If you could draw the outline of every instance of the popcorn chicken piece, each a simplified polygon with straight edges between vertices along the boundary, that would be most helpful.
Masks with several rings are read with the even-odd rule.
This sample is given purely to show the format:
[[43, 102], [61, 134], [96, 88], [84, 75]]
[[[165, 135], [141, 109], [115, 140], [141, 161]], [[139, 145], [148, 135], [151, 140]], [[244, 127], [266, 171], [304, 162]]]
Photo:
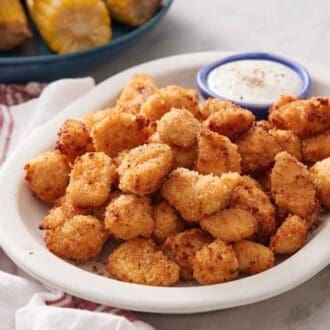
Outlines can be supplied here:
[[142, 104], [140, 113], [147, 118], [152, 121], [159, 120], [164, 114], [168, 112], [173, 108], [185, 109], [191, 112], [195, 117], [198, 113], [198, 96], [197, 92], [191, 89], [185, 89], [181, 87], [175, 85], [171, 85], [164, 88], [160, 89], [153, 95], [149, 96], [145, 103]]
[[110, 274], [119, 280], [133, 283], [157, 286], [169, 286], [175, 284], [179, 279], [179, 266], [174, 262], [169, 260], [162, 252], [157, 250], [155, 243], [150, 239], [135, 239], [123, 243], [110, 254], [107, 265], [107, 269]]
[[249, 212], [245, 210], [241, 209], [224, 209], [226, 210], [219, 211], [209, 216], [204, 217], [200, 222], [201, 227], [212, 235], [213, 237], [221, 239], [224, 243], [234, 242], [250, 238], [253, 234], [257, 232], [258, 227], [258, 223], [255, 217]]
[[239, 266], [237, 258], [231, 246], [227, 245], [219, 239], [215, 240], [215, 241], [204, 247], [196, 253], [193, 263], [193, 275], [197, 282], [203, 285], [213, 284], [220, 283], [233, 280], [238, 278], [238, 270]]
[[84, 115], [81, 119], [81, 120], [85, 125], [89, 132], [90, 132], [93, 127], [102, 120], [115, 110], [115, 108], [105, 108], [107, 109], [97, 111], [95, 112], [89, 112]]
[[200, 122], [196, 119], [192, 113], [184, 109], [179, 109], [173, 108], [163, 116], [159, 121], [157, 127], [157, 131], [161, 140], [168, 144], [184, 148], [189, 148], [193, 146], [197, 141], [197, 132], [200, 127]]
[[140, 197], [133, 195], [126, 195], [122, 194], [112, 199], [106, 209], [104, 221], [106, 231], [110, 234], [117, 238], [127, 240], [139, 237], [149, 238], [153, 232], [154, 224], [152, 216], [152, 209], [150, 203], [150, 198], [146, 197]]
[[153, 207], [154, 229], [153, 236], [160, 242], [165, 241], [168, 236], [172, 234], [178, 233], [184, 230], [184, 226], [177, 213], [173, 207], [166, 201], [162, 201]]
[[330, 128], [330, 109], [329, 98], [323, 97], [314, 97], [304, 100], [296, 99], [290, 99], [290, 96], [288, 100], [284, 100], [280, 99], [269, 111], [269, 119], [276, 127], [293, 131], [299, 138], [305, 138], [322, 132]]
[[131, 114], [117, 111], [113, 111], [93, 127], [91, 133], [95, 149], [97, 151], [105, 152], [110, 157], [116, 156], [120, 151], [133, 148], [146, 142], [148, 138], [147, 126], [148, 124], [146, 120]]
[[234, 111], [242, 109], [237, 105], [234, 103], [230, 101], [224, 100], [217, 98], [209, 98], [199, 105], [199, 116], [202, 120], [206, 120], [210, 115], [220, 111], [224, 112], [229, 109], [229, 110]]
[[220, 178], [212, 175], [201, 175], [197, 172], [182, 168], [178, 168], [173, 171], [163, 185], [161, 193], [164, 198], [179, 212], [183, 219], [189, 222], [197, 222], [202, 219], [205, 215], [209, 215], [222, 208], [225, 208], [229, 202], [232, 191], [239, 181], [241, 177], [236, 173], [229, 173], [223, 174]]
[[125, 112], [129, 112], [133, 114], [138, 114], [142, 105], [147, 99], [150, 96], [154, 94], [159, 90], [149, 75], [141, 73], [139, 74], [135, 74], [124, 88], [121, 93], [116, 103], [116, 108], [120, 110]]
[[69, 181], [69, 176], [70, 168], [65, 157], [57, 151], [46, 151], [30, 161], [24, 168], [25, 172], [25, 179], [27, 182], [30, 189], [35, 196], [48, 204], [54, 204], [56, 200], [64, 194]]
[[303, 218], [307, 217], [312, 214], [317, 206], [315, 195], [317, 194], [313, 183], [313, 179], [311, 174], [304, 165], [295, 158], [284, 151], [278, 154], [275, 158], [275, 164], [271, 173], [271, 189], [277, 205], [283, 209], [294, 214], [298, 215]]
[[96, 207], [100, 206], [106, 202], [109, 196], [111, 185], [115, 176], [115, 170], [114, 166], [111, 162], [111, 158], [102, 152], [95, 152], [91, 153], [87, 153], [77, 158], [70, 174], [70, 182], [67, 188], [67, 197], [75, 206], [86, 207]]
[[274, 137], [275, 140], [278, 144], [281, 147], [282, 151], [286, 151], [290, 154], [295, 157], [299, 160], [301, 160], [302, 156], [301, 149], [302, 148], [301, 141], [292, 131], [279, 129], [271, 129], [270, 131], [269, 129], [269, 134]]
[[180, 277], [185, 280], [189, 280], [193, 279], [193, 260], [197, 251], [198, 251], [205, 245], [211, 242], [212, 240], [210, 236], [199, 228], [193, 228], [177, 234], [173, 234], [168, 237], [163, 245], [163, 251], [166, 256], [180, 266]]
[[198, 134], [198, 155], [196, 165], [195, 167], [198, 172], [202, 174], [209, 174], [220, 175], [227, 172], [236, 172], [240, 173], [241, 168], [240, 164], [241, 158], [236, 145], [232, 143], [226, 136], [220, 135], [207, 129], [201, 129]]
[[68, 220], [72, 218], [77, 215], [86, 215], [88, 211], [85, 209], [74, 206], [64, 195], [56, 201], [54, 207], [51, 209], [49, 211], [45, 217], [42, 224], [39, 227], [39, 229], [54, 229], [61, 226]]
[[311, 167], [310, 170], [314, 178], [314, 182], [316, 187], [317, 196], [320, 201], [322, 206], [326, 209], [330, 209], [330, 157], [318, 162]]
[[274, 266], [275, 259], [272, 251], [267, 247], [261, 244], [246, 240], [239, 241], [241, 242], [236, 242], [233, 246], [236, 255], [239, 263], [239, 271], [244, 274], [251, 275], [259, 273], [264, 271]]
[[200, 111], [205, 114], [204, 116], [209, 113], [210, 114], [207, 118], [203, 123], [204, 127], [216, 132], [219, 134], [224, 135], [231, 139], [231, 140], [236, 138], [240, 135], [248, 130], [252, 125], [255, 120], [255, 116], [251, 112], [240, 107], [230, 102], [217, 99], [208, 100], [201, 106]]
[[75, 158], [93, 149], [92, 144], [92, 140], [90, 136], [87, 128], [83, 122], [76, 120], [71, 119], [65, 121], [58, 133], [58, 140], [56, 144], [56, 149], [64, 155], [68, 159], [69, 163], [73, 163]]
[[254, 126], [236, 140], [237, 146], [242, 159], [241, 160], [242, 171], [245, 173], [251, 173], [264, 171], [271, 167], [274, 161], [274, 158], [277, 153], [281, 151], [281, 147], [271, 135], [264, 129], [258, 126]]
[[124, 192], [140, 195], [146, 195], [154, 192], [159, 189], [163, 181], [172, 168], [173, 158], [170, 147], [165, 144], [155, 144], [149, 144], [143, 145], [129, 151], [122, 161], [118, 168], [119, 176], [120, 174], [119, 184], [119, 188]]
[[[174, 169], [178, 167], [184, 167], [190, 169], [194, 167], [197, 157], [197, 144], [194, 145], [190, 148], [183, 148], [168, 144], [167, 144], [171, 149], [172, 150], [173, 158], [173, 167]], [[160, 139], [158, 132], [155, 132], [149, 139], [149, 143], [166, 143]]]
[[274, 126], [270, 121], [266, 120], [259, 120], [255, 122], [255, 125], [264, 129], [267, 131], [269, 131], [275, 128], [274, 127]]
[[275, 234], [271, 239], [270, 244], [270, 249], [276, 254], [292, 254], [299, 250], [303, 246], [306, 239], [309, 226], [307, 222], [298, 216], [294, 215], [289, 216], [277, 230]]
[[83, 215], [76, 215], [65, 221], [62, 225], [46, 231], [45, 241], [48, 249], [55, 254], [61, 257], [79, 261], [83, 261], [91, 259], [99, 254], [107, 238], [104, 228], [103, 223], [91, 216]]
[[321, 134], [311, 137], [307, 138], [302, 141], [302, 149], [303, 159], [305, 162], [314, 163], [318, 161], [322, 160], [328, 157], [330, 157], [330, 130], [327, 130]]
[[258, 227], [257, 238], [262, 242], [267, 242], [271, 235], [275, 232], [276, 224], [275, 215], [275, 211], [267, 195], [261, 188], [256, 181], [251, 178], [247, 176], [241, 177], [241, 179], [239, 184], [234, 188], [230, 204], [230, 208], [236, 208], [243, 209], [251, 213], [255, 217], [258, 222]]

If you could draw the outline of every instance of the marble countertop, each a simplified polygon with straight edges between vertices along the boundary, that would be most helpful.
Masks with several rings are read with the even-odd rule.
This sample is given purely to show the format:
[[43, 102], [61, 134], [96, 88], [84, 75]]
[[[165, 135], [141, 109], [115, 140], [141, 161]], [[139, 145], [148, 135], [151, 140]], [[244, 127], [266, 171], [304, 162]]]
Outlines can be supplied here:
[[[93, 77], [100, 81], [115, 73], [134, 65], [157, 58], [181, 53], [211, 50], [231, 50], [266, 51], [284, 54], [290, 57], [298, 57], [330, 65], [330, 2], [322, 0], [307, 1], [295, 0], [270, 0], [266, 1], [256, 0], [177, 0], [168, 14], [154, 30], [150, 32], [135, 45], [115, 59], [90, 72]], [[142, 319], [159, 329], [192, 330], [196, 329], [257, 330], [325, 330], [330, 328], [330, 266], [318, 275], [299, 287], [272, 299], [243, 307], [203, 314], [187, 315], [166, 315], [138, 313]]]

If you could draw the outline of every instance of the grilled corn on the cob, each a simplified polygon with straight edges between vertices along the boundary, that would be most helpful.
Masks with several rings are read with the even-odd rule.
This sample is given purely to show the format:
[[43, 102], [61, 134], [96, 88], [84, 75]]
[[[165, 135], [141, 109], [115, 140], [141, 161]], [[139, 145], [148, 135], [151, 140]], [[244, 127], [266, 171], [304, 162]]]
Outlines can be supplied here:
[[25, 15], [24, 10], [19, 0], [0, 0], [0, 51], [6, 51], [12, 49], [20, 45], [27, 37], [31, 36], [31, 33], [29, 29], [27, 19]]
[[116, 20], [122, 23], [132, 26], [140, 26], [153, 16], [160, 6], [162, 0], [104, 0], [110, 12], [110, 15]]
[[105, 5], [102, 0], [26, 0], [30, 14], [43, 38], [51, 50], [60, 53], [65, 53], [93, 47], [105, 44], [111, 39], [112, 33], [110, 25], [110, 18]]

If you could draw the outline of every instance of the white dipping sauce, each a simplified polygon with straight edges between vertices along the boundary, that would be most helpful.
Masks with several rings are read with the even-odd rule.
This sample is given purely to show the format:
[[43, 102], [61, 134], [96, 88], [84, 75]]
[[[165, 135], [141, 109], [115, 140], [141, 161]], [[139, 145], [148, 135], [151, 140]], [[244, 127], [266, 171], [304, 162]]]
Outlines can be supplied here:
[[216, 68], [210, 72], [207, 81], [209, 87], [212, 92], [227, 99], [238, 102], [242, 102], [258, 104], [273, 103], [282, 95], [299, 95], [302, 88], [302, 81], [297, 73], [288, 67], [282, 64], [276, 62], [264, 60], [240, 60], [227, 63]]

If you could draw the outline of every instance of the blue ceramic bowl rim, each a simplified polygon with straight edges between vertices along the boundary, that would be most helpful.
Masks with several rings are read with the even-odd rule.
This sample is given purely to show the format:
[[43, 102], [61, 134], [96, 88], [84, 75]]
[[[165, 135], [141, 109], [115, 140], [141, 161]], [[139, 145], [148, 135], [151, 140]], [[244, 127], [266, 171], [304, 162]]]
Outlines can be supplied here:
[[252, 109], [260, 110], [267, 109], [272, 106], [272, 103], [258, 104], [246, 102], [240, 102], [231, 100], [213, 92], [209, 89], [207, 81], [208, 76], [212, 70], [218, 67], [227, 63], [242, 60], [266, 60], [276, 62], [282, 64], [286, 66], [295, 72], [299, 76], [303, 83], [302, 88], [300, 92], [297, 96], [302, 98], [306, 97], [311, 87], [311, 78], [308, 72], [304, 67], [292, 60], [276, 55], [270, 53], [260, 52], [253, 52], [249, 53], [242, 53], [229, 56], [217, 61], [210, 64], [204, 66], [198, 71], [197, 76], [197, 84], [199, 89], [203, 96], [207, 95], [213, 98], [220, 98], [226, 100], [232, 101], [242, 107]]
[[7, 57], [0, 57], [0, 65], [16, 65], [32, 63], [48, 63], [83, 56], [87, 56], [94, 53], [104, 50], [110, 47], [112, 48], [116, 46], [127, 42], [133, 39], [142, 33], [147, 30], [159, 19], [164, 16], [171, 6], [175, 0], [166, 0], [162, 5], [159, 10], [154, 16], [141, 26], [136, 28], [125, 35], [114, 40], [110, 40], [110, 42], [104, 45], [95, 47], [88, 49], [80, 51], [70, 53], [66, 54], [56, 54], [56, 53], [44, 55], [25, 56]]

